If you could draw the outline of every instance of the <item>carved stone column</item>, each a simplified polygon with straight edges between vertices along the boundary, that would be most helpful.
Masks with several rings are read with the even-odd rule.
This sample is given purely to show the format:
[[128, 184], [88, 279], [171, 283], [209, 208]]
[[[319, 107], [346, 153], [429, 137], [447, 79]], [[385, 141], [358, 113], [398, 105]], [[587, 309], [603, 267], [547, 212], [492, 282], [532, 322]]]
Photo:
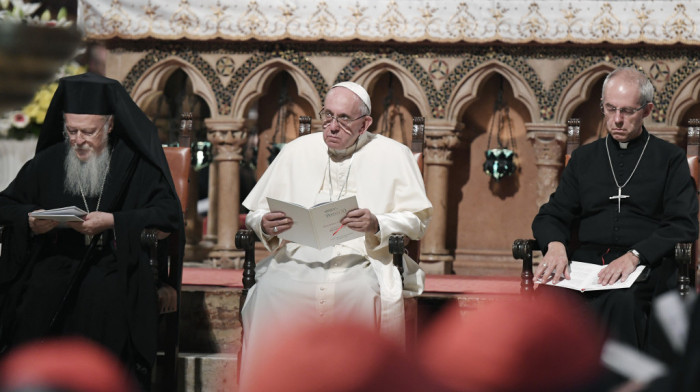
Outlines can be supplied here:
[[462, 144], [460, 139], [463, 124], [437, 124], [426, 121], [425, 128], [425, 139], [426, 143], [424, 155], [426, 189], [427, 195], [433, 206], [433, 212], [431, 221], [425, 234], [421, 241], [421, 266], [427, 273], [436, 274], [452, 273], [452, 264], [454, 257], [446, 247], [447, 215], [447, 199], [449, 183], [449, 172], [452, 165], [452, 152]]
[[240, 198], [239, 167], [242, 159], [242, 146], [246, 143], [247, 133], [243, 126], [244, 120], [212, 119], [205, 120], [208, 131], [208, 138], [214, 145], [214, 160], [217, 166], [216, 174], [217, 178], [216, 194], [210, 194], [210, 198], [216, 198], [217, 208], [216, 214], [217, 226], [217, 243], [209, 254], [210, 261], [214, 267], [240, 268], [243, 252], [235, 249], [235, 237], [239, 224]]
[[526, 123], [527, 137], [532, 144], [535, 151], [536, 166], [538, 170], [537, 195], [537, 202], [538, 208], [549, 200], [549, 196], [555, 191], [558, 184], [559, 176], [564, 164], [564, 158], [567, 138], [566, 133], [566, 126], [559, 124], [544, 124]]
[[[218, 193], [218, 164], [214, 159], [209, 166], [209, 179], [208, 190], [209, 208], [207, 216], [207, 230], [206, 235], [203, 236], [203, 243], [206, 243], [209, 248], [213, 247], [217, 240], [218, 208], [218, 201], [217, 197]], [[217, 136], [216, 132], [208, 132], [207, 139], [212, 143], [212, 147], [216, 145], [215, 140]]]

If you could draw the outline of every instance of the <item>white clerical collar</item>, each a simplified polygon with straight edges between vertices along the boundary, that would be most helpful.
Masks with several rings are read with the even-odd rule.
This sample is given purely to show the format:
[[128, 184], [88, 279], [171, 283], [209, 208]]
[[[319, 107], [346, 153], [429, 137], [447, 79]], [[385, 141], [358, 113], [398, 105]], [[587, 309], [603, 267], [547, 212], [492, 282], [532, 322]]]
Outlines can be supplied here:
[[364, 132], [359, 135], [357, 140], [352, 145], [345, 149], [340, 150], [328, 148], [328, 153], [334, 160], [343, 159], [353, 154], [360, 149], [365, 145], [372, 139], [373, 135], [368, 132]]
[[619, 147], [622, 149], [627, 149], [629, 144], [629, 142], [619, 142]]

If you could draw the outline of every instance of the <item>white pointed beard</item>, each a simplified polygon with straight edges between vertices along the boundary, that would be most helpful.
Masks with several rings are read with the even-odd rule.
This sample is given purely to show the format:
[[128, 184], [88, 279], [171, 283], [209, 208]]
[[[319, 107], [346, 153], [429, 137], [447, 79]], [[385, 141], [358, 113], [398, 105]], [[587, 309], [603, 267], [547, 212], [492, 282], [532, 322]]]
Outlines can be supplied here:
[[81, 195], [81, 187], [85, 197], [97, 197], [101, 193], [104, 177], [109, 167], [111, 152], [106, 146], [100, 154], [91, 154], [87, 161], [83, 162], [76, 155], [74, 147], [67, 143], [65, 164], [64, 164], [66, 175], [64, 183], [64, 187], [67, 192], [72, 195]]

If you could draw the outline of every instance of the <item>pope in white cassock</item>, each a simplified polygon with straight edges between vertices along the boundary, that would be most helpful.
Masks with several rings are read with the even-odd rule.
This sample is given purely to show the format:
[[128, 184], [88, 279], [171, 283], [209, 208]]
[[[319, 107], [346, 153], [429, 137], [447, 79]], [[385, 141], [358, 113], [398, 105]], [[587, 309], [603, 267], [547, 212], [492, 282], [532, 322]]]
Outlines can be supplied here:
[[[432, 206], [426, 195], [422, 177], [414, 157], [407, 147], [391, 139], [366, 132], [372, 123], [370, 98], [365, 89], [356, 83], [343, 82], [334, 85], [328, 93], [320, 116], [323, 123], [323, 131], [298, 138], [284, 147], [242, 204], [251, 211], [245, 221], [272, 254], [256, 266], [256, 283], [249, 293], [242, 311], [244, 334], [242, 351], [241, 388], [245, 388], [246, 369], [266, 339], [283, 331], [294, 321], [331, 322], [348, 319], [374, 326], [385, 335], [400, 340], [404, 337], [404, 319], [403, 296], [415, 296], [423, 291], [425, 275], [414, 261], [404, 255], [404, 287], [388, 249], [388, 237], [394, 233], [403, 233], [416, 240], [424, 234], [432, 212]], [[338, 200], [350, 196], [356, 197], [359, 208], [348, 212], [340, 222], [353, 230], [364, 232], [364, 236], [320, 250], [279, 239], [278, 235], [291, 227], [295, 223], [282, 212], [270, 212], [266, 198], [270, 197], [308, 207], [321, 203]]]

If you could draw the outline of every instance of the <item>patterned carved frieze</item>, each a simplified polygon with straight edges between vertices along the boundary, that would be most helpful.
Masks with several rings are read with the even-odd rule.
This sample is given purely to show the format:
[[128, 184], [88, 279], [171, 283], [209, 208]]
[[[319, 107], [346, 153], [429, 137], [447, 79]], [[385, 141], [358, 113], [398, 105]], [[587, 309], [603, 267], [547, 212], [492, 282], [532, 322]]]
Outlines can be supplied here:
[[207, 40], [215, 39], [272, 41], [289, 39], [304, 41], [320, 40], [335, 41], [402, 42], [483, 43], [493, 42], [520, 43], [574, 43], [593, 44], [606, 43], [625, 44], [642, 43], [671, 45], [679, 43], [693, 45], [700, 43], [700, 11], [697, 1], [624, 0], [620, 1], [581, 0], [577, 1], [542, 0], [477, 1], [453, 0], [427, 1], [386, 0], [339, 2], [323, 0], [270, 1], [254, 0], [227, 2], [216, 0], [202, 0], [195, 2], [183, 0], [78, 0], [78, 21], [89, 39], [141, 39], [145, 38]]

